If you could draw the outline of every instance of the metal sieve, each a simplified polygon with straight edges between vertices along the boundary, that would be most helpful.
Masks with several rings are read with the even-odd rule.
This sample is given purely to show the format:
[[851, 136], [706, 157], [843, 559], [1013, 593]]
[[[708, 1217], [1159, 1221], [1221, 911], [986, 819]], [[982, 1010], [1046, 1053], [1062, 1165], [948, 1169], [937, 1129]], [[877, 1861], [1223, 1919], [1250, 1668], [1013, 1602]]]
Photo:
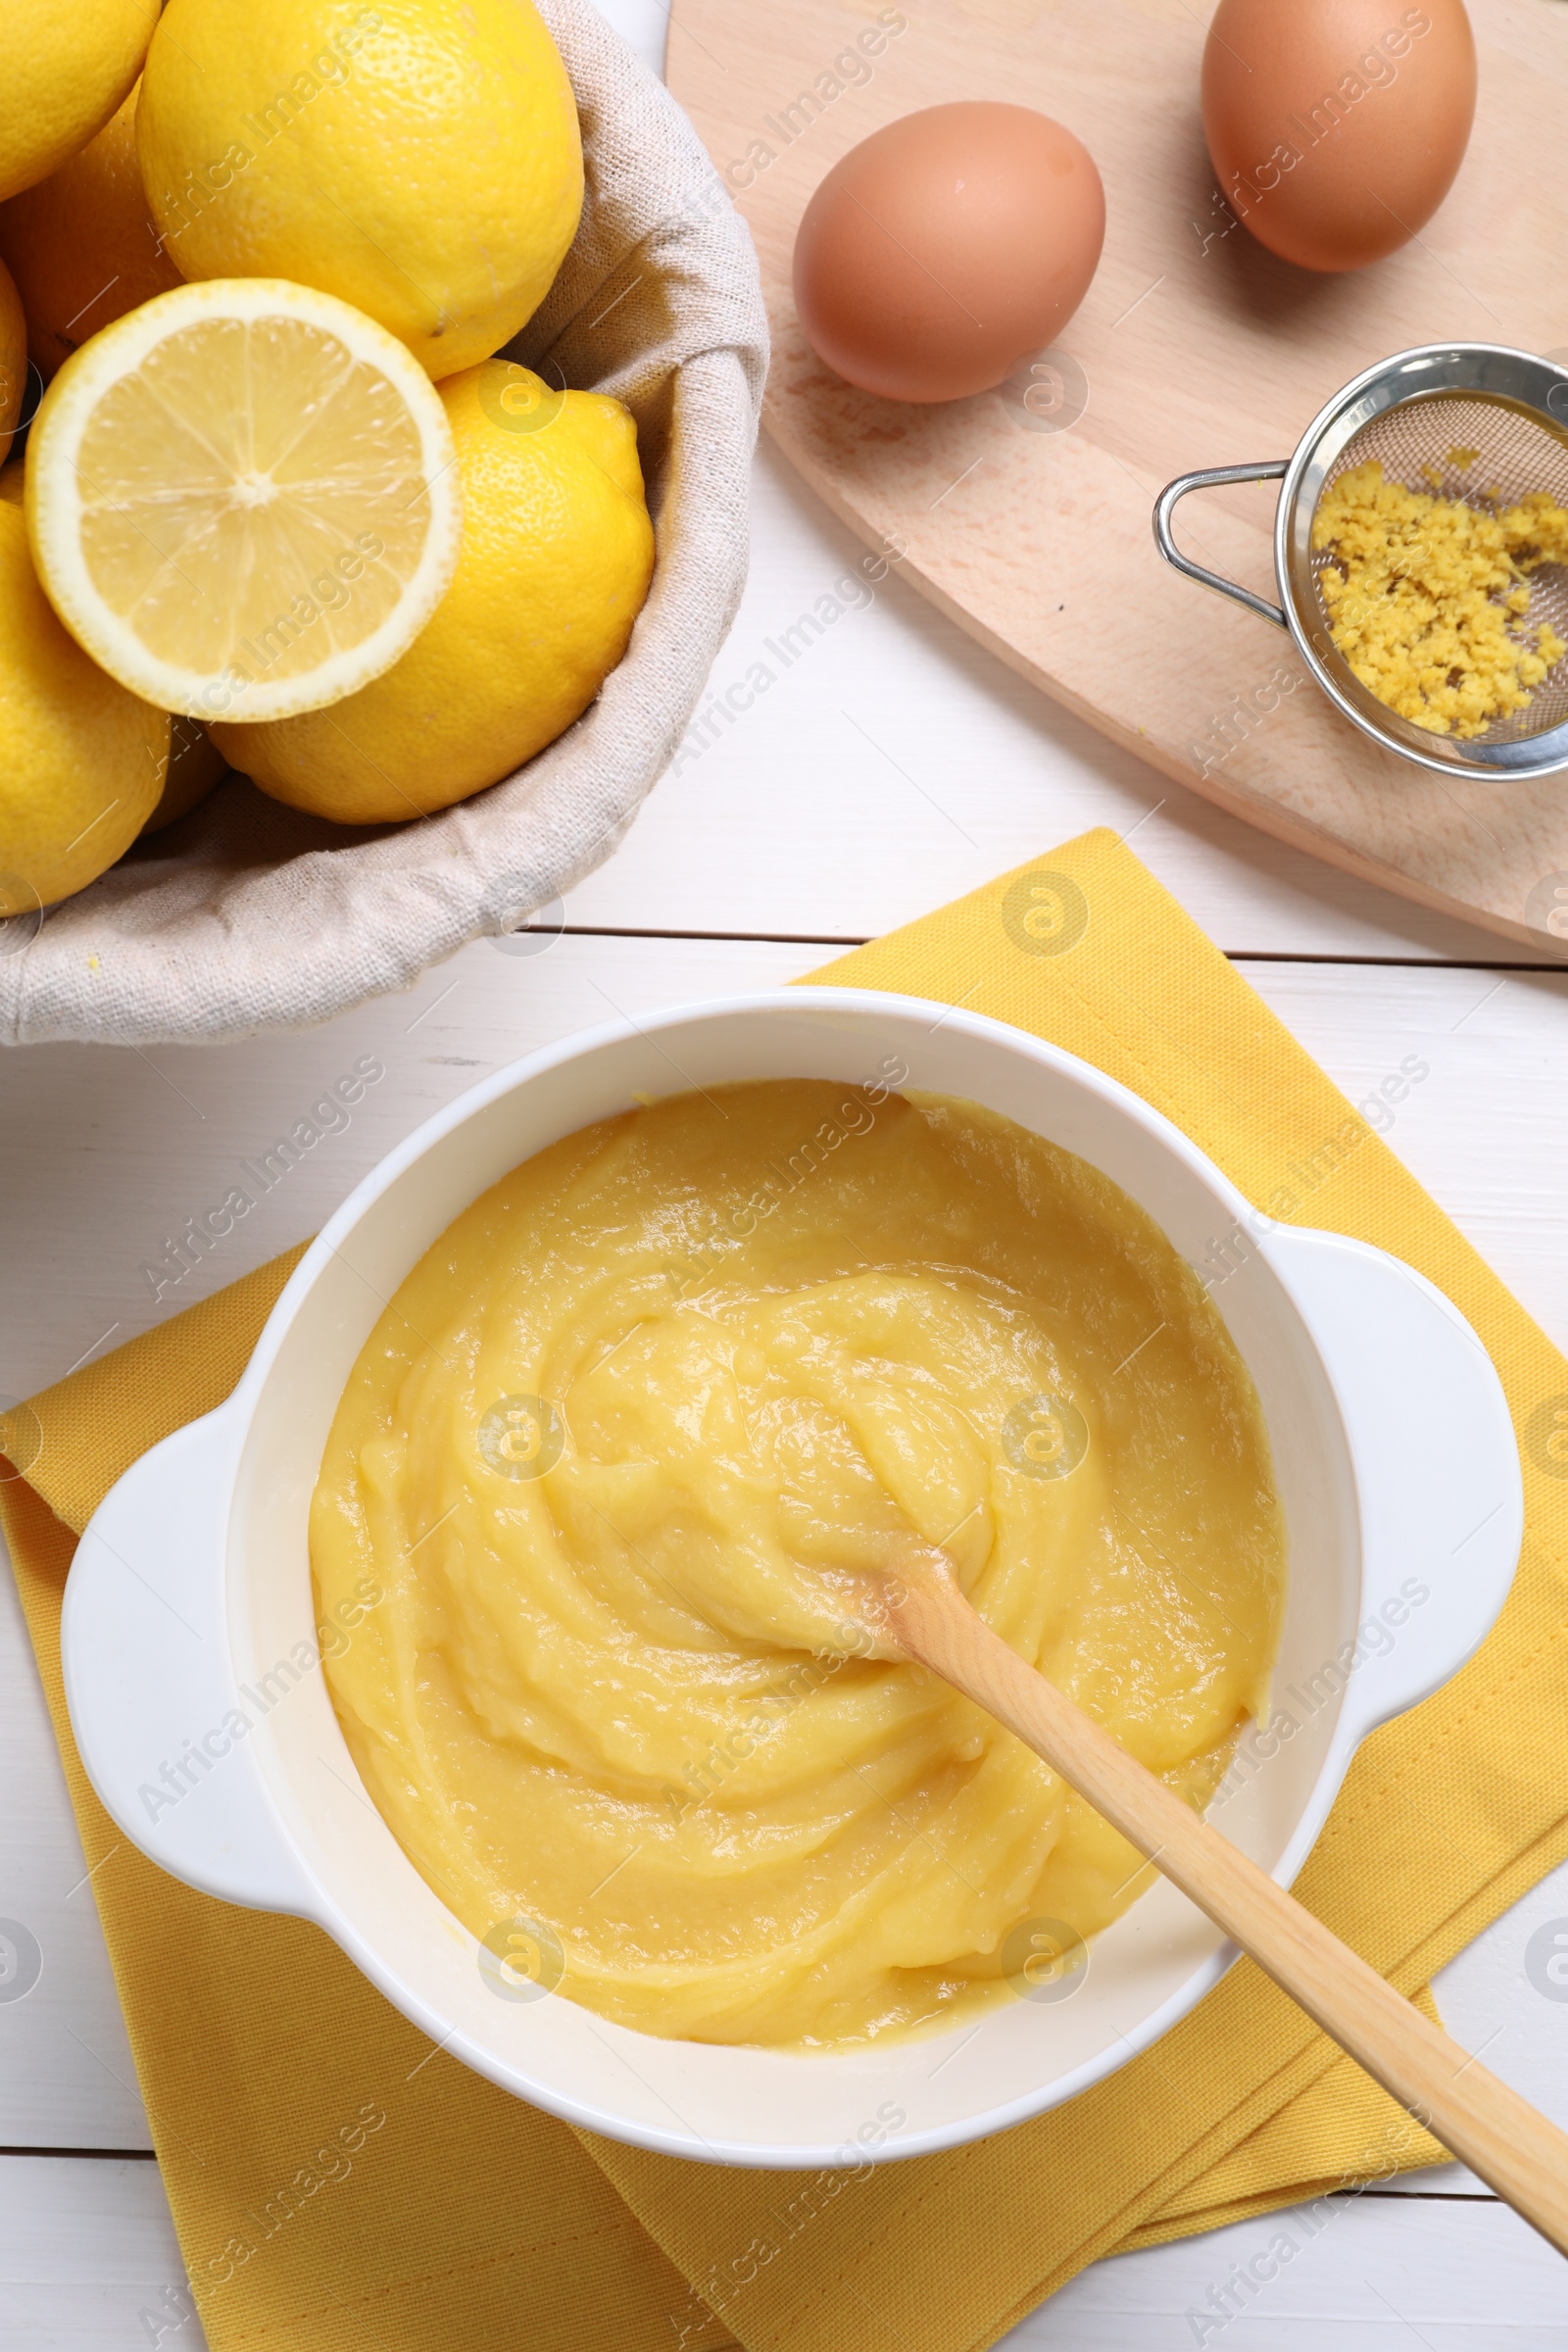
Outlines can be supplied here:
[[[1391, 481], [1484, 507], [1542, 491], [1568, 507], [1568, 368], [1510, 347], [1471, 344], [1420, 346], [1381, 363], [1345, 387], [1317, 416], [1290, 460], [1202, 470], [1180, 476], [1164, 489], [1154, 509], [1154, 534], [1162, 556], [1182, 573], [1290, 632], [1314, 679], [1344, 713], [1379, 744], [1439, 772], [1529, 779], [1568, 767], [1568, 654], [1558, 660], [1526, 706], [1468, 741], [1429, 732], [1395, 712], [1358, 680], [1334, 642], [1319, 580], [1333, 556], [1311, 550], [1312, 525], [1320, 499], [1342, 472], [1375, 458]], [[1171, 532], [1175, 507], [1195, 489], [1260, 480], [1281, 480], [1275, 527], [1275, 561], [1281, 607], [1198, 564], [1178, 550]], [[1568, 566], [1552, 564], [1531, 571], [1530, 627], [1548, 622], [1568, 641]], [[1454, 456], [1472, 454], [1473, 463], [1457, 466]]]

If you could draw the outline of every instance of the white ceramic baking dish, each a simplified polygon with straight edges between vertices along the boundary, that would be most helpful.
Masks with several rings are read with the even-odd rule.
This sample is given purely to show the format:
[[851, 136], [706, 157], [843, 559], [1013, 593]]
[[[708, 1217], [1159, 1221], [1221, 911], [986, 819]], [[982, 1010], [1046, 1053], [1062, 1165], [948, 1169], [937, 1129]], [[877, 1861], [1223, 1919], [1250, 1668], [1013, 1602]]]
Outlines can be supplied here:
[[1500, 1384], [1473, 1332], [1434, 1287], [1396, 1260], [1356, 1241], [1269, 1224], [1169, 1122], [1093, 1068], [1007, 1026], [933, 1004], [866, 991], [797, 990], [713, 1003], [594, 1031], [504, 1070], [428, 1122], [358, 1188], [294, 1271], [229, 1401], [150, 1451], [112, 1490], [84, 1535], [69, 1579], [62, 1631], [72, 1725], [92, 1783], [124, 1834], [172, 1875], [222, 1899], [315, 1920], [430, 2038], [504, 2088], [598, 2132], [687, 2157], [800, 2168], [906, 2156], [979, 2138], [1075, 2096], [1158, 2038], [1216, 1983], [1236, 1953], [1183, 1896], [1161, 1882], [1097, 1941], [1065, 1997], [1015, 1997], [958, 2032], [854, 2054], [808, 2056], [660, 2040], [610, 2024], [556, 1994], [498, 1998], [475, 1942], [417, 1875], [368, 1802], [337, 1725], [319, 1668], [307, 1547], [307, 1510], [329, 1424], [351, 1366], [388, 1297], [449, 1221], [505, 1172], [552, 1141], [645, 1095], [801, 1074], [854, 1082], [902, 1064], [909, 1085], [978, 1101], [1087, 1158], [1126, 1188], [1202, 1272], [1258, 1386], [1289, 1527], [1292, 1569], [1274, 1704], [1291, 1737], [1249, 1735], [1217, 1814], [1225, 1832], [1288, 1885], [1313, 1843], [1359, 1740], [1452, 1675], [1492, 1626], [1511, 1580], [1523, 1527], [1519, 1466]]

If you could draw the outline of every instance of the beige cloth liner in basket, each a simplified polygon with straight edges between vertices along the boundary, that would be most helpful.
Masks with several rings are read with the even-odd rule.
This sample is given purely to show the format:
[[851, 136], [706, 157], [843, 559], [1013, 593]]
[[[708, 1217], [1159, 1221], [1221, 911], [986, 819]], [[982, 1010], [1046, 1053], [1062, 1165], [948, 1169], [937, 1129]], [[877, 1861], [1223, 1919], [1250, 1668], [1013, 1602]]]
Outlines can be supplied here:
[[767, 326], [751, 240], [690, 124], [670, 95], [585, 0], [539, 0], [577, 92], [588, 188], [581, 229], [549, 299], [509, 352], [559, 380], [621, 397], [635, 413], [659, 544], [656, 579], [625, 658], [584, 718], [514, 775], [466, 803], [400, 828], [345, 829], [301, 815], [230, 778], [186, 820], [148, 840], [87, 891], [50, 910], [30, 942], [22, 924], [0, 937], [0, 1041], [197, 1042], [318, 1022], [375, 995], [402, 988], [471, 938], [510, 930], [581, 880], [612, 851], [674, 753], [738, 604], [746, 570], [749, 475], [766, 366]]

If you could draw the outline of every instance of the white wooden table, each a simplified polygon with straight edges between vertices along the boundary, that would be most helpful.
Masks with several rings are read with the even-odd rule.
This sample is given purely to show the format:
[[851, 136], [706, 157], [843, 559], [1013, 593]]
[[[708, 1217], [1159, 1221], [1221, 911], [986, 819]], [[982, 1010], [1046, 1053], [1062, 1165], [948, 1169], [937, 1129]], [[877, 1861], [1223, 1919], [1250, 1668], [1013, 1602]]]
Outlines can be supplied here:
[[[1391, 1143], [1557, 1342], [1568, 1345], [1568, 1234], [1559, 1176], [1568, 1136], [1568, 973], [1532, 970], [1496, 942], [1344, 879], [1190, 800], [1030, 692], [894, 577], [836, 625], [722, 741], [664, 779], [618, 857], [570, 898], [561, 935], [471, 947], [414, 990], [310, 1033], [220, 1049], [139, 1053], [45, 1047], [0, 1056], [0, 1392], [23, 1396], [311, 1233], [368, 1168], [427, 1114], [498, 1064], [598, 1020], [713, 992], [776, 986], [852, 943], [917, 915], [1093, 823], [1134, 836], [1138, 852], [1340, 1084], [1355, 1098], [1416, 1052], [1433, 1075], [1400, 1108]], [[148, 2310], [182, 2274], [46, 1713], [9, 1577], [0, 1576], [0, 1917], [23, 1921], [42, 1947], [42, 1975], [24, 2000], [0, 2003], [0, 2344], [14, 2352], [145, 2352]], [[1007, 2339], [1018, 2352], [1148, 2352], [1223, 2338], [1225, 2351], [1568, 2352], [1568, 2269], [1462, 2170], [1450, 2166], [1341, 2203], [1334, 2226], [1206, 2340], [1189, 2317], [1279, 2226], [1264, 2221], [1101, 2265], [1076, 2280]], [[1568, 1994], [1526, 1958], [1532, 1936], [1568, 1918], [1568, 1868], [1518, 1905], [1438, 1981], [1445, 2020], [1464, 2043], [1568, 2127]], [[752, 584], [715, 673], [720, 689], [862, 554], [765, 449], [758, 464]], [[264, 1148], [364, 1053], [383, 1060], [387, 1076], [187, 1280], [155, 1301], [143, 1271], [187, 1215], [223, 1198], [237, 1161]], [[612, 0], [608, 12], [657, 64], [663, 32], [658, 0]], [[166, 2342], [200, 2352], [193, 2320]]]

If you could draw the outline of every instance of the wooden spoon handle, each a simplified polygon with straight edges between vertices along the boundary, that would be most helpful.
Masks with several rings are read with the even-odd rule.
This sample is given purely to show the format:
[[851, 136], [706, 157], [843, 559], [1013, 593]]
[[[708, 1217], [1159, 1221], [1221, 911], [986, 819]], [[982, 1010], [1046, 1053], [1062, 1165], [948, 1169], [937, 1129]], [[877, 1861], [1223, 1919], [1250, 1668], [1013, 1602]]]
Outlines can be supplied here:
[[1568, 2255], [1568, 2137], [1428, 2020], [1363, 1960], [1009, 1647], [957, 1592], [921, 1586], [890, 1591], [889, 1611], [908, 1654], [972, 1698], [1051, 1765], [1283, 1987], [1329, 2035], [1560, 2251]]

